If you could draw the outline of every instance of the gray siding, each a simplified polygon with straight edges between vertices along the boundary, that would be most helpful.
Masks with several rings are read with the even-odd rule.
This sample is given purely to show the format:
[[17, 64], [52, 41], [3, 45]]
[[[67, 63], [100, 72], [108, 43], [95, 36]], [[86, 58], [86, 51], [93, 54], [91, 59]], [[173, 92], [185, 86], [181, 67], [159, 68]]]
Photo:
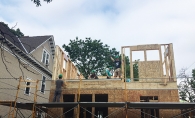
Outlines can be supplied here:
[[46, 67], [41, 61], [42, 61], [43, 50], [45, 49], [49, 54], [50, 55], [49, 58], [50, 56], [49, 60], [49, 64], [48, 68], [51, 72], [53, 68], [53, 61], [54, 61], [52, 56], [51, 51], [49, 44], [49, 41], [47, 41], [39, 47], [31, 53], [33, 56], [35, 58], [39, 61]]
[[[34, 66], [27, 66], [27, 67], [30, 71], [29, 71], [21, 66], [19, 67], [19, 63], [17, 59], [12, 55], [6, 51], [4, 51], [4, 55], [7, 61], [8, 62], [5, 62], [9, 71], [14, 77], [19, 78], [20, 76], [24, 76], [24, 79], [29, 78], [30, 78], [33, 80], [40, 80], [38, 84], [38, 89], [37, 94], [38, 94], [37, 98], [37, 102], [48, 102], [49, 100], [49, 91], [45, 91], [45, 93], [44, 94], [40, 92], [42, 77], [44, 75], [45, 75], [47, 79], [45, 80], [51, 80], [51, 78], [47, 77], [48, 76]], [[8, 88], [6, 89], [0, 89], [0, 100], [14, 100], [17, 91], [16, 88], [18, 86], [19, 80], [11, 79], [2, 79], [5, 78], [12, 78], [11, 76], [6, 69], [6, 68], [1, 59], [0, 63], [0, 88]], [[34, 88], [31, 88], [30, 90], [31, 94], [29, 95], [24, 94], [24, 89], [26, 88], [21, 88], [18, 95], [19, 96], [17, 101], [20, 102], [32, 102], [34, 101], [34, 97], [33, 93], [35, 92]], [[9, 107], [0, 106], [0, 115], [4, 116], [5, 114], [9, 112]], [[46, 90], [50, 90], [51, 82], [52, 81], [46, 81]], [[31, 112], [27, 111], [29, 112], [25, 112], [27, 117]], [[25, 82], [22, 82], [23, 85], [25, 85]], [[1, 55], [0, 56], [0, 60], [1, 58], [2, 59]], [[23, 64], [26, 64], [24, 61]], [[0, 53], [2, 53], [1, 51], [0, 49]], [[50, 64], [53, 65], [53, 64], [54, 63]], [[37, 74], [34, 74], [35, 72]], [[31, 85], [33, 84], [32, 82]], [[30, 72], [31, 70], [32, 72]], [[32, 73], [33, 71], [34, 73]], [[20, 68], [21, 67], [21, 70]]]

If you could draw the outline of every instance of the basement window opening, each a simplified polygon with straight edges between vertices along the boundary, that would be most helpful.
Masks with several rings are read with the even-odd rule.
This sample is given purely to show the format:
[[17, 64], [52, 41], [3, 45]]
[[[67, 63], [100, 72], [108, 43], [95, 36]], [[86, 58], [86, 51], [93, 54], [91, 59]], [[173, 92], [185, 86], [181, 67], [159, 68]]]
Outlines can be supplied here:
[[[63, 113], [67, 112], [65, 115], [64, 113], [64, 118], [72, 118], [74, 115], [74, 109], [71, 108], [73, 107], [64, 107], [63, 109]], [[63, 101], [66, 102], [74, 102], [75, 96], [75, 94], [64, 94], [63, 97]], [[71, 111], [71, 109], [72, 109], [72, 110]], [[70, 112], [68, 112], [68, 111], [69, 111]]]
[[[159, 109], [154, 109], [150, 108], [152, 109], [141, 109], [141, 118], [148, 118], [148, 115], [145, 114], [148, 114], [152, 116], [154, 116], [158, 118], [159, 116]], [[158, 102], [158, 96], [140, 96], [140, 102]]]
[[[99, 117], [97, 118], [103, 118], [107, 116], [108, 114], [108, 107], [95, 107], [95, 115]], [[108, 102], [108, 94], [95, 94], [95, 102]]]

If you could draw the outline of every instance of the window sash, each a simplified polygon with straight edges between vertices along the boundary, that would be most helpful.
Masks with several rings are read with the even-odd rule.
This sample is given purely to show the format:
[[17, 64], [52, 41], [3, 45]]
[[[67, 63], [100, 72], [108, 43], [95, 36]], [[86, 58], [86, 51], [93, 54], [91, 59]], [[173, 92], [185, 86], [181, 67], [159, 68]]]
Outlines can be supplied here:
[[42, 78], [41, 88], [41, 92], [44, 93], [45, 93], [46, 81], [45, 83], [46, 77], [44, 75]]
[[[30, 92], [30, 87], [26, 87], [25, 90], [25, 94], [28, 94], [29, 96]], [[31, 83], [30, 82], [26, 82], [26, 85], [30, 86]]]
[[44, 51], [43, 54], [42, 62], [45, 63], [46, 51]]
[[49, 57], [50, 57], [49, 53], [45, 50], [43, 52], [42, 59], [42, 63], [47, 64], [49, 64]]

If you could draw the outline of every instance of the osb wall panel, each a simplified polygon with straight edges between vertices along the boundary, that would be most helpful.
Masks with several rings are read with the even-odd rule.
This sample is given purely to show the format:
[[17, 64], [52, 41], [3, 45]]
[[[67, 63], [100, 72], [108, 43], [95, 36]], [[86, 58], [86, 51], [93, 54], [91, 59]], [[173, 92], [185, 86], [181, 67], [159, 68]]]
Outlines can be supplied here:
[[[81, 88], [98, 89], [104, 89], [102, 88], [109, 89], [125, 89], [125, 83], [121, 80], [104, 80], [106, 81], [98, 80], [82, 80], [81, 85], [80, 83], [81, 87], [80, 85]], [[126, 88], [129, 89], [174, 89], [172, 88], [177, 89], [177, 82], [168, 82], [168, 84], [166, 86], [162, 85], [159, 84], [161, 83], [153, 82], [154, 83], [146, 82], [142, 82], [136, 81], [134, 82], [127, 82], [126, 84]], [[79, 81], [66, 81], [67, 87], [71, 89], [76, 88], [76, 89], [79, 88]], [[163, 81], [162, 83], [164, 83]], [[53, 84], [52, 86], [54, 86]]]
[[[176, 90], [127, 90], [127, 91], [120, 89], [81, 89], [80, 92], [80, 94], [94, 94], [92, 95], [99, 94], [108, 94], [108, 102], [125, 102], [126, 100], [126, 91], [127, 93], [127, 101], [130, 102], [140, 102], [140, 96], [158, 96], [158, 101], [161, 102], [179, 102], [178, 91]], [[108, 118], [114, 118], [112, 117], [121, 118], [125, 117], [126, 112], [125, 109], [123, 108], [108, 108], [108, 114], [114, 113]], [[164, 110], [164, 109], [159, 111], [159, 116], [164, 118], [168, 118], [172, 116], [178, 115], [180, 112], [180, 110]], [[139, 118], [140, 118], [141, 112], [140, 110], [133, 109], [129, 109], [127, 112], [128, 113], [128, 117]], [[63, 94], [73, 94], [77, 95], [78, 91], [78, 89], [65, 89], [63, 92]], [[53, 99], [54, 91], [51, 91], [50, 101]], [[53, 110], [57, 110], [59, 115], [61, 111], [61, 115], [62, 114], [62, 110], [52, 109]], [[61, 102], [63, 102], [63, 95], [61, 98]]]
[[147, 62], [143, 61], [141, 61], [138, 63], [139, 73], [139, 78], [157, 78], [162, 77], [162, 73], [161, 68], [162, 70], [162, 64], [161, 66], [160, 61], [145, 61]]
[[[165, 109], [160, 109], [159, 112], [159, 117], [162, 118], [171, 118], [177, 115], [181, 114], [181, 110], [177, 110]], [[182, 118], [184, 117], [179, 117], [179, 116], [176, 118]]]

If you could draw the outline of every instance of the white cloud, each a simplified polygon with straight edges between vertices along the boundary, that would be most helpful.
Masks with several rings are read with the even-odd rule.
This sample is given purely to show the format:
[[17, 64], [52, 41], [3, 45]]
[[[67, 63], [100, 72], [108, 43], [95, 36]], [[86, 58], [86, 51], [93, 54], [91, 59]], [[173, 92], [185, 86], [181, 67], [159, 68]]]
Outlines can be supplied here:
[[[42, 1], [42, 7], [36, 7], [31, 0], [21, 1], [23, 0], [18, 0], [18, 4], [6, 6], [0, 3], [0, 11], [4, 11], [6, 13], [0, 12], [0, 19], [12, 26], [18, 21], [18, 27], [27, 35], [54, 35], [56, 44], [60, 46], [64, 43], [69, 44], [69, 39], [73, 39], [77, 36], [80, 38], [85, 39], [85, 37], [90, 37], [94, 39], [101, 39], [105, 43], [120, 50], [121, 46], [128, 45], [153, 44], [154, 43], [173, 43], [174, 48], [177, 73], [181, 67], [187, 67], [195, 61], [194, 49], [195, 41], [195, 13], [194, 15], [195, 7], [195, 1], [193, 0], [186, 1], [182, 0], [177, 0], [149, 1], [129, 1], [125, 0], [115, 1], [112, 0], [108, 1], [101, 0], [103, 1], [96, 0], [92, 2], [91, 0], [73, 0], [69, 1], [65, 0], [54, 0], [48, 4]], [[195, 63], [189, 70], [195, 67]]]

